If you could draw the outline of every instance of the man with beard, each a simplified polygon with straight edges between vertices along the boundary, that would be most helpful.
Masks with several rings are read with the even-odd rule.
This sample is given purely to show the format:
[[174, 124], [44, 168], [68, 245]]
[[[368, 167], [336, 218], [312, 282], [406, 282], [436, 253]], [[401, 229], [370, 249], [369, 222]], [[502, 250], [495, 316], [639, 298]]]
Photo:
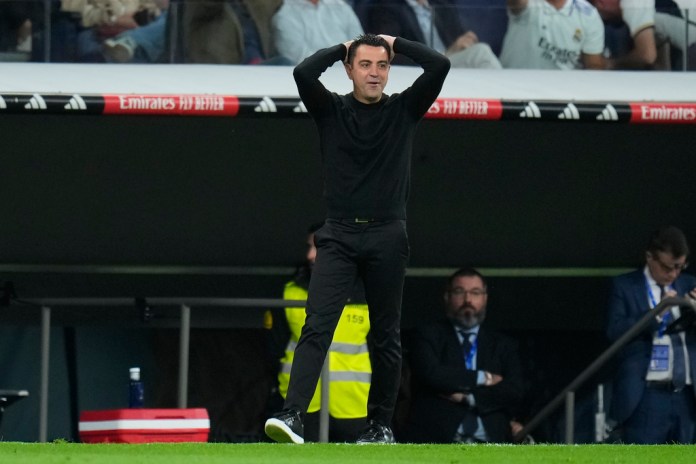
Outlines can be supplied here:
[[408, 441], [428, 443], [512, 442], [512, 421], [524, 395], [523, 374], [516, 341], [483, 327], [487, 309], [488, 289], [485, 278], [475, 269], [464, 268], [455, 272], [449, 279], [444, 296], [446, 318], [418, 329], [414, 336], [411, 354], [411, 365], [414, 383], [414, 394], [405, 437]]

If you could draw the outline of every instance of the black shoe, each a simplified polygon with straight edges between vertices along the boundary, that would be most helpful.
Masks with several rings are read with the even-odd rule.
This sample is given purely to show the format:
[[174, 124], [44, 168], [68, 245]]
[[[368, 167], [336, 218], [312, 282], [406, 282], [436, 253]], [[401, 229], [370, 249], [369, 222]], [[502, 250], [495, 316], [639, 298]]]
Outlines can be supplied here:
[[373, 420], [369, 420], [366, 427], [360, 435], [357, 441], [357, 444], [391, 444], [395, 443], [393, 433], [390, 427], [381, 424]]
[[293, 410], [283, 410], [276, 414], [265, 422], [265, 432], [268, 437], [277, 442], [282, 443], [293, 443], [300, 444], [304, 443], [304, 431], [302, 419], [299, 411]]

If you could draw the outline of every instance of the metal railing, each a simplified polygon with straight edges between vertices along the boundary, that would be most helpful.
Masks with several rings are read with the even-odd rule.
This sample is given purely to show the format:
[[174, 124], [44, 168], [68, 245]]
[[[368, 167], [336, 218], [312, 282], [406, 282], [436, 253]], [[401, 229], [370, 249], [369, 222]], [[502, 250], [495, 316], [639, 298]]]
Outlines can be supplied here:
[[670, 297], [663, 300], [648, 312], [632, 327], [627, 331], [599, 356], [526, 424], [515, 436], [516, 441], [520, 441], [528, 435], [544, 420], [559, 407], [561, 403], [565, 402], [566, 408], [565, 443], [570, 444], [574, 443], [574, 412], [575, 392], [595, 373], [611, 359], [620, 350], [651, 323], [658, 314], [668, 307], [676, 306], [689, 308], [696, 311], [696, 300], [683, 297]]
[[[669, 297], [646, 313], [638, 322], [598, 357], [531, 419], [514, 437], [520, 441], [529, 434], [564, 402], [566, 406], [565, 442], [569, 444], [573, 443], [574, 429], [574, 408], [575, 392], [595, 373], [603, 366], [621, 349], [646, 327], [655, 317], [667, 307], [676, 306], [689, 308], [696, 311], [696, 300], [680, 297]], [[189, 357], [189, 348], [192, 307], [263, 308], [302, 307], [307, 303], [303, 300], [294, 300], [251, 298], [146, 298], [147, 303], [161, 307], [180, 307], [180, 338], [177, 407], [187, 408]], [[47, 442], [51, 311], [56, 307], [105, 307], [134, 306], [135, 298], [42, 298], [40, 299], [26, 299], [22, 302], [41, 307], [41, 338], [39, 442]], [[328, 442], [328, 370], [325, 362], [322, 374], [322, 401], [320, 419], [320, 442]]]
[[[147, 304], [163, 307], [180, 307], [179, 366], [177, 408], [186, 408], [188, 392], [189, 349], [191, 322], [191, 307], [261, 308], [302, 307], [306, 305], [306, 300], [294, 300], [251, 298], [145, 298]], [[58, 307], [126, 307], [136, 305], [136, 299], [132, 298], [42, 298], [38, 299], [23, 299], [22, 303], [28, 304], [41, 308], [41, 338], [40, 388], [39, 433], [39, 442], [47, 442], [49, 386], [50, 334], [52, 309]], [[328, 441], [328, 415], [320, 419], [327, 424], [319, 424], [325, 432], [320, 437], [320, 441]], [[328, 411], [328, 393], [322, 397], [322, 410]]]

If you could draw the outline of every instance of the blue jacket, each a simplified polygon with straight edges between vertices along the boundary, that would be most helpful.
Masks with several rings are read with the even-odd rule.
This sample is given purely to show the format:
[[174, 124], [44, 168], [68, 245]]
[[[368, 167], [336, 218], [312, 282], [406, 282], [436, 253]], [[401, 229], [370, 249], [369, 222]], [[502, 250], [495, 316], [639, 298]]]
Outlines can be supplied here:
[[[619, 355], [618, 366], [614, 381], [610, 411], [610, 417], [620, 424], [630, 417], [641, 399], [646, 385], [645, 378], [651, 357], [653, 333], [658, 329], [658, 321], [654, 321], [625, 346]], [[612, 342], [618, 339], [642, 318], [650, 309], [646, 279], [642, 268], [638, 270], [613, 278], [608, 309], [607, 336]], [[696, 278], [688, 274], [681, 274], [672, 285], [679, 296], [683, 296], [696, 286]], [[686, 341], [689, 354], [692, 378], [696, 380], [696, 331], [692, 328], [686, 333]]]

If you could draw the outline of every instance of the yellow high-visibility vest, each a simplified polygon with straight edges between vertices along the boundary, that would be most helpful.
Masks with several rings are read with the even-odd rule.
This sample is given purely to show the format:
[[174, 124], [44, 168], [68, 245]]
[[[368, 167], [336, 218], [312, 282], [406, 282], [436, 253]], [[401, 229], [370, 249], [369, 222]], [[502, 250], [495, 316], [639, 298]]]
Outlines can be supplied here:
[[[367, 402], [371, 379], [371, 366], [367, 344], [367, 336], [370, 326], [367, 304], [347, 304], [344, 309], [336, 329], [328, 355], [329, 359], [330, 384], [329, 389], [329, 413], [333, 418], [342, 419], [367, 417]], [[299, 307], [284, 309], [290, 331], [290, 337], [281, 366], [279, 377], [279, 390], [282, 396], [286, 397], [295, 348], [299, 339], [306, 317], [305, 308]], [[307, 290], [292, 281], [286, 284], [284, 291], [284, 299], [293, 300], [303, 300], [307, 298]], [[307, 412], [315, 412], [320, 409], [321, 401], [321, 380], [320, 380]]]

